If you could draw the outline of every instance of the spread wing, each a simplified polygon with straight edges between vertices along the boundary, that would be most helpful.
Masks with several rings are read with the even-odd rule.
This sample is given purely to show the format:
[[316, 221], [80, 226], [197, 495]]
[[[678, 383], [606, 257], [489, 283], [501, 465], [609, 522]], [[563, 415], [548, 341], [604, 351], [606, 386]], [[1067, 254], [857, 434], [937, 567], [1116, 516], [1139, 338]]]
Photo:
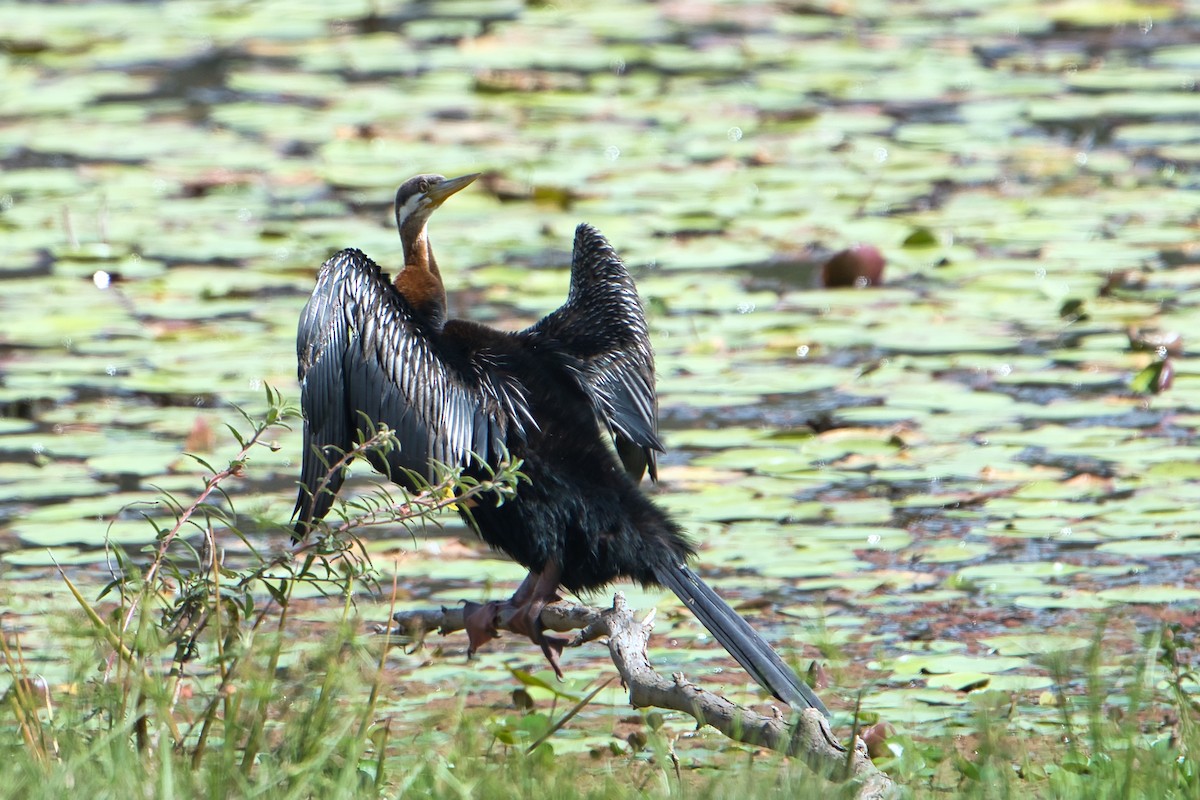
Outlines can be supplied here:
[[618, 452], [628, 472], [639, 479], [648, 470], [652, 479], [657, 479], [656, 453], [665, 451], [659, 439], [653, 353], [645, 317], [632, 277], [603, 235], [590, 225], [580, 224], [575, 231], [570, 290], [566, 303], [523, 333], [552, 340], [575, 360], [587, 391], [592, 396], [599, 420], [611, 432]]
[[531, 422], [522, 387], [497, 367], [502, 359], [489, 352], [486, 342], [451, 341], [419, 320], [410, 306], [373, 261], [358, 250], [343, 250], [324, 263], [313, 292], [299, 320], [297, 346], [304, 429], [304, 446], [300, 490], [295, 510], [297, 538], [303, 536], [309, 522], [325, 517], [344, 478], [344, 465], [330, 472], [330, 466], [383, 423], [393, 430], [399, 445], [371, 463], [398, 483], [406, 484], [405, 470], [430, 478], [432, 461], [464, 466], [473, 452], [490, 461], [502, 450], [511, 434], [521, 435]]

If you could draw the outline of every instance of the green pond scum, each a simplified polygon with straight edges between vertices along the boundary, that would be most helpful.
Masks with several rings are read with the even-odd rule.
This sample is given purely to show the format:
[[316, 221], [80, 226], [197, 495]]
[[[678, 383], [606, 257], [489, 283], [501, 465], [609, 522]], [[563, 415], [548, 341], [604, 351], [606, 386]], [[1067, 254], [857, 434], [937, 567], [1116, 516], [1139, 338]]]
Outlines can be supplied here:
[[[174, 0], [167, 2], [0, 3], [0, 610], [4, 647], [0, 797], [385, 797], [540, 796], [570, 798], [854, 794], [787, 759], [731, 742], [678, 713], [634, 711], [615, 680], [566, 721], [568, 711], [614, 673], [603, 646], [567, 651], [567, 684], [546, 683], [537, 650], [508, 635], [468, 663], [461, 633], [383, 649], [372, 631], [394, 612], [507, 596], [523, 571], [486, 551], [437, 496], [404, 526], [367, 468], [356, 467], [347, 512], [391, 519], [291, 560], [284, 555], [300, 457], [294, 346], [297, 318], [325, 258], [352, 245], [394, 272], [401, 257], [390, 206], [397, 184], [415, 173], [485, 173], [431, 222], [452, 314], [516, 329], [554, 309], [566, 297], [571, 233], [581, 220], [599, 227], [634, 271], [658, 358], [663, 457], [655, 496], [698, 541], [702, 571], [802, 673], [815, 661], [838, 736], [871, 729], [875, 760], [910, 797], [1192, 797], [1200, 795], [1194, 633], [1200, 617], [1200, 372], [1189, 351], [1200, 338], [1200, 12], [1186, 0], [708, 1], [698, 3], [454, 0], [343, 3]], [[765, 699], [667, 592], [622, 586], [632, 607], [659, 609], [650, 659], [743, 703]], [[871, 245], [887, 259], [880, 286], [822, 289], [821, 265], [852, 245]]]

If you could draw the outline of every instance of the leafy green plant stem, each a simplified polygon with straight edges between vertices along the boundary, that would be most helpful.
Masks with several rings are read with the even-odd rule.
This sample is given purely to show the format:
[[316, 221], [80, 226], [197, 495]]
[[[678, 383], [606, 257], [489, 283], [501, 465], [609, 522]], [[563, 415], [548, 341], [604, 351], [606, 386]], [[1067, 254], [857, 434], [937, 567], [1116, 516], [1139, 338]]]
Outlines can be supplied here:
[[3, 655], [6, 668], [13, 680], [7, 699], [16, 719], [23, 739], [41, 766], [48, 766], [50, 759], [45, 740], [45, 733], [37, 714], [36, 706], [28, 682], [28, 672], [26, 671], [18, 639], [14, 648], [10, 648], [6, 637], [0, 630], [0, 651]]
[[[361, 739], [366, 736], [374, 715], [382, 685], [382, 678], [385, 668], [389, 648], [385, 645], [381, 647], [375, 673], [372, 678], [368, 699], [361, 715], [356, 738]], [[398, 588], [399, 575], [394, 573], [389, 603], [388, 619], [392, 619], [394, 614]]]
[[[227, 478], [244, 475], [246, 460], [253, 448], [259, 444], [262, 437], [275, 422], [264, 420], [254, 431], [250, 438], [242, 443], [241, 449], [229, 465], [206, 480], [204, 489], [200, 493], [182, 512], [174, 525], [160, 540], [158, 549], [142, 581], [144, 587], [152, 586], [172, 543], [180, 531], [196, 511], [218, 487]], [[140, 604], [136, 594], [125, 614], [121, 627], [122, 633], [128, 628], [133, 616]], [[271, 390], [267, 389], [270, 397]]]
[[[252, 767], [260, 749], [263, 733], [268, 717], [267, 703], [259, 702], [255, 710], [256, 715], [251, 724], [251, 729], [244, 748], [241, 768], [244, 773], [248, 773]], [[280, 613], [276, 628], [276, 639], [272, 646], [271, 655], [266, 673], [268, 680], [273, 682], [277, 673], [280, 655], [282, 651], [283, 635], [289, 619], [289, 604], [285, 602], [280, 604]], [[264, 609], [258, 620], [258, 625], [264, 620], [268, 609]], [[289, 582], [286, 591], [289, 600], [292, 586]], [[227, 719], [230, 711], [227, 707]], [[228, 691], [222, 693], [227, 695]]]

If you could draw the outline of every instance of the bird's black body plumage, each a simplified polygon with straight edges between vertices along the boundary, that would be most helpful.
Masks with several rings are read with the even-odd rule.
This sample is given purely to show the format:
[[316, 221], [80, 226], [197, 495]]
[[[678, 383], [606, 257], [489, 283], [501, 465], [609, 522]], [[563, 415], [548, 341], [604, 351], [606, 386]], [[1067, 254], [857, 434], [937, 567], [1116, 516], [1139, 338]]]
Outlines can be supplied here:
[[[678, 527], [640, 491], [629, 471], [602, 441], [602, 423], [634, 460], [653, 470], [658, 442], [652, 378], [653, 363], [641, 308], [626, 270], [596, 229], [581, 224], [576, 235], [576, 263], [608, 266], [610, 271], [578, 269], [567, 304], [529, 329], [509, 333], [459, 319], [434, 327], [415, 315], [378, 266], [358, 250], [343, 250], [324, 265], [312, 297], [301, 318], [298, 346], [307, 447], [330, 447], [327, 462], [352, 447], [367, 421], [387, 423], [402, 445], [375, 466], [402, 482], [405, 471], [428, 474], [430, 460], [474, 470], [472, 452], [493, 463], [506, 449], [529, 479], [514, 501], [501, 504], [480, 503], [469, 511], [475, 525], [486, 542], [538, 573], [551, 561], [561, 566], [563, 585], [573, 592], [597, 588], [625, 576], [650, 585], [664, 562], [684, 561], [694, 553]], [[327, 513], [341, 481], [309, 500], [326, 471], [323, 461], [306, 451], [298, 509], [300, 520], [319, 519]], [[604, 323], [624, 312], [632, 325]]]
[[463, 467], [468, 474], [484, 475], [472, 452], [494, 466], [505, 453], [521, 461], [527, 480], [504, 504], [481, 502], [464, 512], [484, 540], [540, 576], [545, 572], [574, 593], [597, 589], [621, 578], [671, 588], [761, 685], [792, 706], [825, 707], [739, 615], [685, 565], [695, 552], [675, 522], [639, 490], [637, 482], [646, 471], [656, 475], [655, 453], [659, 451], [653, 357], [643, 311], [630, 274], [597, 229], [581, 224], [576, 231], [570, 291], [565, 304], [528, 329], [504, 333], [470, 321], [433, 319], [418, 313], [375, 263], [357, 250], [343, 250], [325, 263], [299, 324], [298, 353], [305, 426], [305, 449], [298, 506], [297, 538], [327, 513], [343, 478], [340, 473], [320, 492], [326, 465], [352, 446], [369, 421], [387, 423], [401, 444], [373, 465], [402, 484], [406, 470], [428, 477], [432, 460]]

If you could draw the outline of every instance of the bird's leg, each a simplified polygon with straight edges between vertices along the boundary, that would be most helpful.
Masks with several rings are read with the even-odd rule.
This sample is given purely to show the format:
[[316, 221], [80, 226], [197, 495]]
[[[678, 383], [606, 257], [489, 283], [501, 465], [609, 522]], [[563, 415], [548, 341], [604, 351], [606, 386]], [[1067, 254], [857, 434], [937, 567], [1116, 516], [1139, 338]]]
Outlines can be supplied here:
[[480, 647], [499, 636], [497, 625], [504, 607], [519, 607], [526, 603], [541, 578], [541, 573], [530, 571], [510, 599], [503, 601], [491, 601], [481, 604], [464, 600], [465, 623], [464, 627], [469, 641], [468, 656], [473, 656]]
[[561, 568], [554, 562], [549, 560], [541, 574], [532, 573], [508, 602], [514, 607], [515, 613], [509, 621], [510, 629], [526, 636], [539, 645], [558, 678], [563, 680], [563, 675], [559, 662], [559, 656], [569, 638], [547, 634], [539, 616], [547, 604], [561, 599], [558, 590], [561, 578]]

